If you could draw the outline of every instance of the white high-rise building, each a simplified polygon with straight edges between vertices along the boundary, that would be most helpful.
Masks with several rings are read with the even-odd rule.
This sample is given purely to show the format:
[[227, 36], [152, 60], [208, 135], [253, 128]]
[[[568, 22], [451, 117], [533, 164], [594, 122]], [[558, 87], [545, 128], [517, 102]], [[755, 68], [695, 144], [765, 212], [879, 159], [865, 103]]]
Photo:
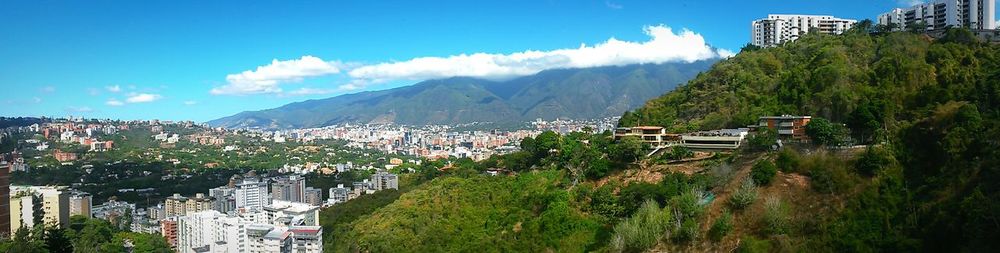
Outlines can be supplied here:
[[270, 196], [268, 193], [268, 185], [266, 181], [262, 181], [255, 177], [249, 177], [245, 178], [234, 186], [234, 195], [236, 202], [236, 209], [245, 211], [250, 210], [259, 210], [270, 203]]
[[888, 12], [879, 15], [877, 19], [877, 24], [884, 25], [895, 24], [895, 30], [903, 30], [910, 26], [920, 23], [924, 24], [928, 30], [942, 29], [948, 27], [963, 27], [973, 29], [997, 29], [995, 21], [995, 0], [938, 0], [932, 2], [915, 5], [907, 8], [896, 8]]
[[182, 253], [205, 252], [215, 252], [292, 253], [315, 253], [322, 252], [322, 228], [318, 226], [286, 226], [255, 222], [236, 216], [229, 216], [213, 210], [209, 210], [178, 217], [177, 234], [177, 251]]
[[752, 35], [751, 44], [763, 47], [773, 47], [788, 42], [796, 40], [802, 35], [812, 30], [827, 34], [840, 34], [851, 28], [858, 21], [851, 19], [844, 19], [831, 16], [813, 15], [775, 14], [770, 14], [767, 18], [755, 20], [751, 23], [751, 33]]

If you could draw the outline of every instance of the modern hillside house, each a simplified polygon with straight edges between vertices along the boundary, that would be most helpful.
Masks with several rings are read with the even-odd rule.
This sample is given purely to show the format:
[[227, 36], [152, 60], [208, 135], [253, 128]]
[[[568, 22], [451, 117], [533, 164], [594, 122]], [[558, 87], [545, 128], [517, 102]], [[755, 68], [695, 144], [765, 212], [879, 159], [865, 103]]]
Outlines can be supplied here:
[[615, 129], [614, 136], [615, 140], [619, 141], [623, 138], [629, 136], [633, 136], [637, 137], [655, 149], [662, 148], [675, 145], [680, 143], [680, 135], [674, 134], [668, 134], [665, 129], [665, 128], [657, 126], [639, 126], [635, 127], [622, 127]]
[[811, 121], [811, 116], [804, 116], [782, 115], [780, 116], [767, 116], [759, 117], [758, 123], [756, 127], [761, 128], [766, 127], [775, 130], [781, 139], [797, 141], [806, 141], [810, 138], [805, 134], [805, 126]]
[[765, 47], [772, 47], [796, 40], [802, 35], [811, 31], [815, 31], [826, 34], [840, 34], [851, 28], [858, 20], [846, 19], [822, 15], [775, 14], [771, 14], [766, 18], [752, 21], [751, 26], [751, 43], [756, 46]]
[[688, 133], [681, 136], [683, 146], [688, 148], [697, 149], [735, 149], [739, 148], [749, 132], [749, 128], [740, 128], [738, 129], [725, 129]]
[[996, 29], [995, 18], [995, 0], [938, 0], [932, 2], [924, 3], [905, 8], [896, 8], [877, 17], [877, 23], [881, 25], [895, 25], [895, 30], [903, 30], [917, 24], [924, 24], [927, 30], [935, 30], [950, 27], [962, 27], [976, 30], [989, 29]]

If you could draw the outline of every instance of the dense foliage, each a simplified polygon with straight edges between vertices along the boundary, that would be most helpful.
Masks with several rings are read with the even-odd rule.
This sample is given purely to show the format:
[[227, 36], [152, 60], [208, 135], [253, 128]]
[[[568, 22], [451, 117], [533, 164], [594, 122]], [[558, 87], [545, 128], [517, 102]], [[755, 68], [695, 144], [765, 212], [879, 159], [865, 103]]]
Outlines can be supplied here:
[[[995, 140], [1000, 130], [1000, 46], [982, 43], [968, 30], [949, 29], [941, 39], [905, 32], [890, 33], [884, 28], [872, 28], [869, 22], [863, 22], [840, 37], [811, 33], [794, 42], [776, 48], [748, 49], [714, 67], [675, 91], [650, 101], [642, 108], [624, 115], [620, 124], [631, 125], [637, 122], [668, 127], [675, 131], [743, 126], [753, 124], [758, 116], [787, 114], [815, 116], [809, 131], [816, 144], [842, 145], [848, 131], [855, 143], [871, 145], [857, 161], [845, 161], [844, 157], [831, 154], [810, 155], [805, 160], [793, 152], [782, 151], [776, 160], [778, 169], [809, 175], [812, 187], [818, 192], [850, 196], [846, 207], [836, 216], [820, 221], [819, 227], [808, 235], [813, 250], [882, 251], [990, 251], [1000, 248], [998, 215], [1000, 208], [1000, 145]], [[769, 247], [768, 238], [744, 240], [747, 249]], [[851, 189], [860, 183], [866, 187], [855, 195]], [[859, 183], [854, 173], [867, 176]]]
[[0, 240], [0, 252], [23, 252], [27, 253], [64, 252], [103, 252], [111, 253], [122, 252], [157, 252], [168, 253], [172, 251], [164, 238], [158, 235], [129, 232], [121, 230], [104, 220], [89, 218], [82, 216], [72, 216], [70, 228], [44, 228], [40, 226], [18, 229], [11, 237]]

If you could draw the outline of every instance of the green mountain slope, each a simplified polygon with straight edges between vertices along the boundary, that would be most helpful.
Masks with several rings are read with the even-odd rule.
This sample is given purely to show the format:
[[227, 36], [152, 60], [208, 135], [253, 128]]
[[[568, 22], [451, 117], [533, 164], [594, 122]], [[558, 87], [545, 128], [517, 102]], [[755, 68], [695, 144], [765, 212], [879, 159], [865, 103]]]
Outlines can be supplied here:
[[345, 95], [326, 99], [303, 101], [268, 110], [245, 112], [208, 122], [213, 126], [234, 127], [286, 128], [316, 127], [344, 123], [448, 124], [476, 122], [491, 122], [506, 123], [533, 120], [537, 118], [554, 119], [558, 117], [573, 118], [595, 118], [617, 116], [627, 110], [636, 108], [649, 99], [693, 78], [696, 74], [708, 68], [716, 60], [709, 60], [690, 63], [677, 63], [634, 65], [615, 67], [549, 70], [533, 75], [500, 82], [460, 77], [422, 82], [414, 85], [386, 90]]
[[[757, 116], [779, 114], [809, 114], [846, 127], [860, 148], [833, 148], [814, 143], [790, 145], [780, 152], [751, 148], [687, 164], [662, 163], [684, 150], [634, 162], [644, 154], [639, 140], [629, 139], [613, 144], [607, 134], [572, 133], [564, 136], [549, 132], [522, 142], [522, 151], [477, 162], [456, 160], [447, 172], [401, 195], [396, 201], [349, 222], [350, 231], [334, 236], [346, 244], [326, 245], [336, 251], [464, 252], [468, 251], [635, 252], [647, 251], [742, 252], [995, 252], [1000, 243], [1000, 143], [995, 140], [1000, 134], [1000, 46], [980, 43], [968, 31], [952, 30], [939, 39], [908, 33], [868, 34], [863, 23], [842, 36], [808, 35], [783, 47], [745, 51], [716, 65], [690, 82], [624, 115], [621, 125], [660, 125], [679, 130], [742, 126], [753, 123]], [[518, 175], [491, 177], [480, 174], [485, 168], [508, 168]], [[421, 176], [440, 174], [437, 169], [421, 168]], [[672, 168], [697, 172], [692, 175], [665, 172]]]

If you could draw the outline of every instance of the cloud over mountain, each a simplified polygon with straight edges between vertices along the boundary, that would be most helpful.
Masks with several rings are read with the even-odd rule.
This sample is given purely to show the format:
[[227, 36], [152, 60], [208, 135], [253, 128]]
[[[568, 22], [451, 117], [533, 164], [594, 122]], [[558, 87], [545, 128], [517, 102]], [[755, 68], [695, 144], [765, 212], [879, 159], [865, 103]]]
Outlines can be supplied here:
[[[712, 48], [701, 35], [686, 29], [676, 32], [666, 25], [646, 26], [643, 32], [650, 38], [645, 41], [625, 41], [613, 38], [594, 45], [582, 44], [578, 47], [544, 51], [530, 50], [508, 54], [483, 53], [461, 54], [443, 57], [417, 57], [409, 60], [368, 64], [343, 64], [339, 61], [325, 61], [315, 56], [304, 56], [300, 59], [284, 61], [273, 60], [271, 64], [237, 74], [226, 75], [227, 84], [210, 90], [212, 94], [239, 95], [243, 94], [284, 93], [279, 84], [300, 81], [305, 78], [336, 74], [340, 74], [341, 68], [348, 69], [345, 76], [349, 81], [339, 86], [339, 90], [354, 90], [370, 85], [396, 80], [408, 80], [417, 81], [461, 76], [474, 77], [492, 80], [500, 80], [535, 74], [548, 69], [581, 68], [638, 64], [676, 62], [691, 62], [734, 55], [731, 51]], [[309, 94], [328, 89], [302, 88], [291, 95]]]

